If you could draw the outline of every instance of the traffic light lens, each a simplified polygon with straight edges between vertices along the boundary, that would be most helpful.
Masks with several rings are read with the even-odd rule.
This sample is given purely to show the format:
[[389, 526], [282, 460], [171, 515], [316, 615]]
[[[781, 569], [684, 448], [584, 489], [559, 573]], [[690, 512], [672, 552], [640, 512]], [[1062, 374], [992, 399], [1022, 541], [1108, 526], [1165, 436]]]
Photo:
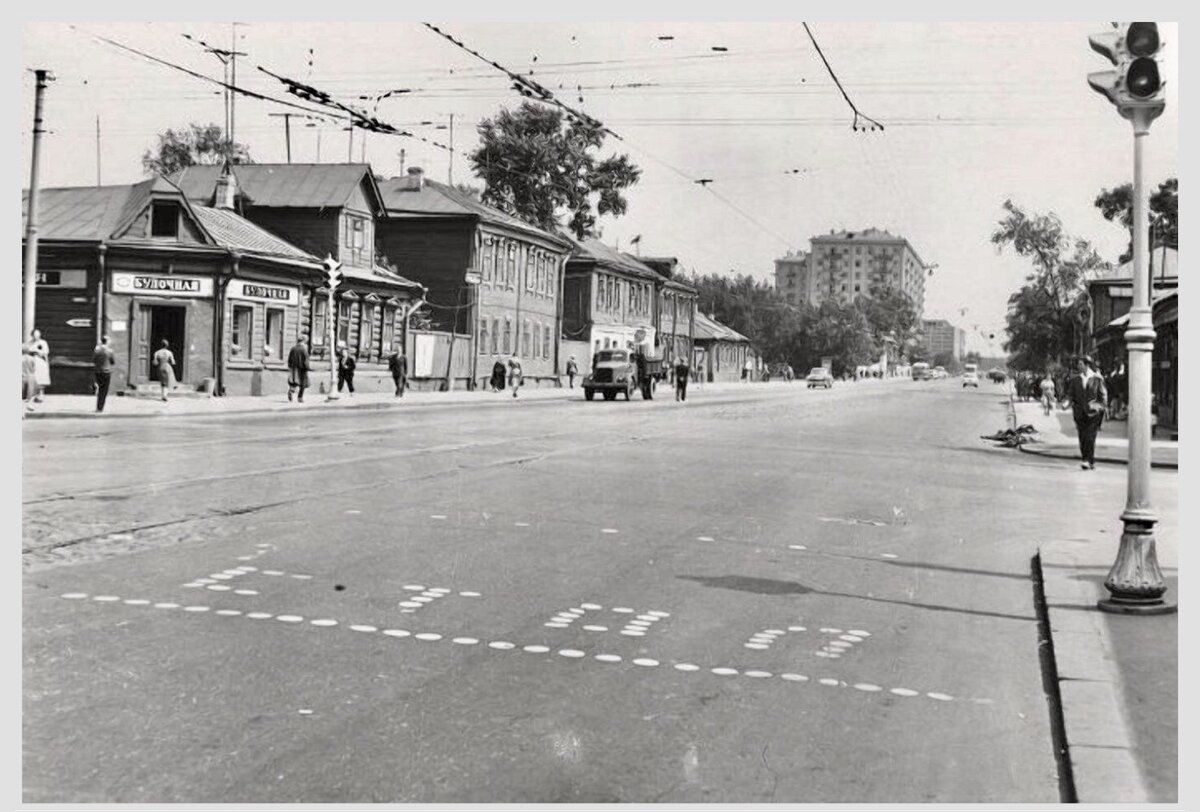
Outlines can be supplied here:
[[1136, 57], [1144, 57], [1153, 55], [1160, 48], [1160, 40], [1156, 23], [1137, 22], [1130, 25], [1126, 37], [1126, 43], [1129, 53]]
[[1157, 64], [1153, 59], [1143, 57], [1135, 60], [1131, 64], [1126, 75], [1126, 83], [1129, 93], [1138, 98], [1147, 98], [1155, 94], [1162, 86]]

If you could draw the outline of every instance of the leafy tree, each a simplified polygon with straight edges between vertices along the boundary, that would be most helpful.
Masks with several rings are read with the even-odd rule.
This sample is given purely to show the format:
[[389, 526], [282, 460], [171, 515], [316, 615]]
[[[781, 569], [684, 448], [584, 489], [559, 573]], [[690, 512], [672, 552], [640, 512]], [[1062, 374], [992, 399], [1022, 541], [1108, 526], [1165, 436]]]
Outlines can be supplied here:
[[175, 130], [170, 129], [158, 135], [158, 146], [153, 150], [145, 150], [142, 159], [143, 170], [149, 173], [168, 175], [192, 165], [224, 163], [227, 158], [233, 163], [253, 163], [247, 146], [239, 143], [229, 143], [220, 125], [215, 124], [201, 125], [192, 122], [187, 129]]
[[625, 154], [601, 159], [596, 155], [606, 138], [602, 127], [565, 116], [561, 111], [525, 101], [515, 112], [505, 109], [477, 126], [481, 145], [468, 156], [475, 174], [485, 182], [482, 201], [548, 230], [557, 230], [565, 219], [567, 228], [579, 239], [594, 235], [598, 215], [624, 215], [628, 204], [621, 192], [636, 183], [642, 173]]
[[479, 201], [482, 195], [482, 191], [475, 186], [463, 183], [459, 183], [454, 186], [462, 194], [474, 200]]
[[1008, 338], [1004, 348], [1013, 355], [1009, 365], [1016, 370], [1042, 370], [1057, 363], [1064, 363], [1068, 354], [1084, 352], [1088, 343], [1087, 323], [1090, 306], [1086, 290], [1087, 272], [1107, 266], [1094, 248], [1084, 240], [1073, 239], [1064, 232], [1061, 222], [1055, 214], [1028, 214], [1008, 199], [1003, 206], [1006, 214], [990, 237], [999, 252], [1009, 246], [1018, 255], [1030, 261], [1034, 268], [1022, 288], [1009, 297], [1007, 318]]
[[[1159, 185], [1158, 189], [1149, 196], [1150, 217], [1153, 224], [1151, 228], [1151, 248], [1161, 246], [1178, 248], [1178, 178], [1170, 178]], [[1093, 202], [1107, 221], [1120, 223], [1127, 231], [1132, 231], [1132, 183], [1127, 183], [1110, 189], [1103, 189]], [[1132, 259], [1132, 239], [1117, 262], [1124, 263]]]
[[812, 366], [816, 366], [821, 357], [833, 357], [833, 375], [851, 372], [858, 366], [868, 364], [877, 360], [875, 344], [872, 338], [871, 324], [864, 311], [854, 304], [845, 304], [833, 296], [821, 302], [811, 315], [808, 331]]

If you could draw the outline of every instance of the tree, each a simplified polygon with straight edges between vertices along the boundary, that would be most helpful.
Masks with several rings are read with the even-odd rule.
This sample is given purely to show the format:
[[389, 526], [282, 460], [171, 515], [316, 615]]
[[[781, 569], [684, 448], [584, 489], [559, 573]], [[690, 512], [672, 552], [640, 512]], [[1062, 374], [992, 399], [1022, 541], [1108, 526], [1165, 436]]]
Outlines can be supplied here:
[[482, 193], [480, 189], [470, 184], [459, 183], [454, 186], [459, 192], [467, 197], [477, 201], [481, 199]]
[[606, 138], [602, 127], [570, 117], [567, 121], [561, 111], [525, 101], [516, 112], [503, 109], [493, 118], [482, 121], [477, 128], [481, 145], [468, 156], [475, 174], [485, 182], [482, 201], [547, 230], [558, 230], [565, 218], [566, 226], [579, 240], [594, 235], [597, 217], [608, 214], [616, 216], [624, 214], [628, 205], [621, 192], [636, 183], [642, 173], [625, 154], [601, 159], [596, 155]]
[[1087, 272], [1107, 266], [1093, 247], [1084, 240], [1073, 239], [1066, 234], [1056, 214], [1027, 214], [1009, 199], [1003, 205], [1006, 215], [998, 224], [990, 239], [999, 251], [1010, 246], [1017, 255], [1029, 260], [1035, 269], [1026, 278], [1026, 284], [1009, 298], [1007, 318], [1009, 336], [1004, 348], [1014, 355], [1009, 366], [1019, 370], [1043, 370], [1052, 365], [1065, 363], [1068, 354], [1085, 352], [1088, 342], [1087, 323], [1090, 306], [1086, 289]]
[[143, 169], [148, 173], [168, 175], [192, 165], [224, 163], [227, 157], [234, 164], [253, 162], [246, 145], [238, 143], [229, 143], [220, 125], [215, 124], [201, 125], [192, 122], [187, 128], [178, 131], [170, 129], [159, 135], [157, 149], [145, 151], [142, 158]]
[[839, 375], [852, 371], [858, 366], [870, 363], [877, 358], [869, 320], [863, 310], [853, 304], [841, 303], [835, 296], [824, 300], [810, 315], [808, 334], [811, 366], [816, 366], [821, 357], [831, 357], [833, 361], [833, 375]]
[[[1178, 178], [1170, 178], [1159, 185], [1158, 189], [1149, 196], [1150, 217], [1153, 224], [1151, 228], [1151, 249], [1160, 246], [1178, 248]], [[1127, 231], [1132, 231], [1132, 184], [1128, 183], [1110, 189], [1103, 189], [1093, 202], [1107, 221], [1120, 223]], [[1124, 264], [1132, 258], [1132, 239], [1117, 262]]]

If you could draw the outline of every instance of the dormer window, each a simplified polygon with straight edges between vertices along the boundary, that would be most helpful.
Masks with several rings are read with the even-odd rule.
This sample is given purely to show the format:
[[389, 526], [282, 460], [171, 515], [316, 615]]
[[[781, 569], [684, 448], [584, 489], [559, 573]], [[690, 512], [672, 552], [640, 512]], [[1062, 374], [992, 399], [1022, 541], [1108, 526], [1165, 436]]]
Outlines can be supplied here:
[[179, 233], [180, 208], [178, 204], [173, 202], [152, 203], [151, 212], [151, 237], [158, 238], [177, 238]]

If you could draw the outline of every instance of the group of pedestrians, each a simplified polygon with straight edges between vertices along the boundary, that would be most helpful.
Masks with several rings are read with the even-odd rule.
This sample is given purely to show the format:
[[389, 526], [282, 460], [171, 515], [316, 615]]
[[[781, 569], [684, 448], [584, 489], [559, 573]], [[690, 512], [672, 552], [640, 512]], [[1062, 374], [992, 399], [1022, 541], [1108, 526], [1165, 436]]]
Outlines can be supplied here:
[[[307, 344], [307, 336], [300, 335], [288, 354], [288, 400], [303, 403], [305, 390], [309, 387], [310, 357]], [[354, 377], [358, 362], [343, 343], [337, 350], [337, 392], [348, 390], [350, 395], [354, 395]], [[401, 348], [396, 348], [388, 357], [388, 368], [395, 386], [395, 397], [402, 397], [407, 387], [408, 366], [406, 357]]]
[[523, 386], [523, 370], [518, 357], [512, 356], [506, 363], [503, 359], [499, 359], [494, 363], [489, 381], [489, 386], [494, 394], [504, 390], [507, 386], [511, 389], [513, 398], [517, 398], [519, 389]]

